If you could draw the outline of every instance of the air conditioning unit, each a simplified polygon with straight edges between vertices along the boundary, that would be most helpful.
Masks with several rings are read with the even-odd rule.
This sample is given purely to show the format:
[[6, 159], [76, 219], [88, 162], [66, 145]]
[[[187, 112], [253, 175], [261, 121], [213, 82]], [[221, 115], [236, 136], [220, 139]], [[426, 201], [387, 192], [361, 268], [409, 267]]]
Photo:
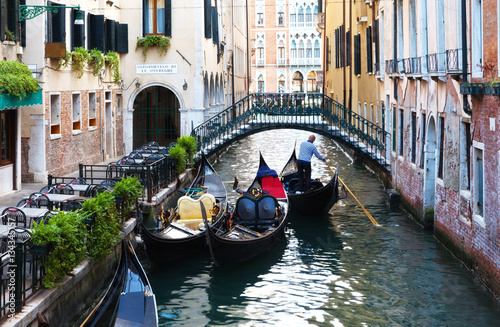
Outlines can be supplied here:
[[356, 24], [360, 24], [364, 23], [368, 21], [368, 17], [366, 16], [359, 16], [361, 17], [357, 17], [356, 20]]

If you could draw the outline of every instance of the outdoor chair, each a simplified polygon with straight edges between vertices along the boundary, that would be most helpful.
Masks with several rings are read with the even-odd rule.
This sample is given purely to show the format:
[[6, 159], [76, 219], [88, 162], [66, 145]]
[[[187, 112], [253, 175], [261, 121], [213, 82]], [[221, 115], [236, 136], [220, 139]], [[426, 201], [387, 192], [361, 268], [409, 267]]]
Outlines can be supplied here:
[[123, 168], [116, 162], [109, 162], [106, 169], [106, 178], [108, 178], [121, 177], [123, 174]]
[[26, 199], [22, 199], [22, 200], [18, 202], [16, 206], [20, 208], [38, 208], [40, 207], [37, 201], [35, 200]]
[[155, 162], [164, 158], [164, 156], [159, 154], [152, 154], [144, 160], [142, 164], [145, 165], [151, 164]]
[[57, 211], [53, 210], [49, 210], [44, 216], [36, 218], [35, 221], [38, 225], [39, 224], [42, 222], [47, 225], [50, 219], [51, 218], [57, 214]]
[[106, 187], [99, 185], [95, 185], [95, 186], [92, 190], [91, 194], [89, 195], [93, 198], [96, 197], [99, 193], [110, 192]]
[[135, 152], [137, 153], [131, 153], [129, 157], [129, 158], [134, 159], [143, 159], [143, 155], [141, 153]]
[[69, 201], [64, 204], [62, 208], [63, 211], [76, 211], [82, 209], [83, 207], [82, 203], [76, 200], [72, 200], [74, 201]]
[[55, 185], [50, 185], [52, 186], [45, 186], [41, 188], [39, 192], [43, 194], [47, 194], [48, 193], [53, 194], [57, 194], [58, 192]]
[[116, 182], [113, 180], [105, 180], [103, 181], [99, 184], [99, 185], [103, 186], [107, 188], [114, 188], [116, 186]]
[[39, 207], [45, 207], [50, 210], [52, 209], [52, 203], [46, 195], [42, 193], [33, 193], [29, 196], [29, 200], [35, 200], [38, 204]]
[[74, 190], [71, 185], [67, 184], [59, 184], [58, 183], [57, 188], [59, 194], [74, 195]]
[[85, 179], [81, 178], [76, 178], [70, 182], [70, 185], [87, 185], [87, 183]]
[[118, 164], [122, 166], [127, 166], [131, 165], [136, 164], [135, 160], [130, 158], [127, 158], [123, 160]]
[[28, 220], [25, 214], [21, 209], [14, 207], [8, 207], [2, 211], [2, 223], [5, 225], [15, 224], [15, 226], [19, 227], [30, 228], [31, 226], [31, 221], [28, 221]]

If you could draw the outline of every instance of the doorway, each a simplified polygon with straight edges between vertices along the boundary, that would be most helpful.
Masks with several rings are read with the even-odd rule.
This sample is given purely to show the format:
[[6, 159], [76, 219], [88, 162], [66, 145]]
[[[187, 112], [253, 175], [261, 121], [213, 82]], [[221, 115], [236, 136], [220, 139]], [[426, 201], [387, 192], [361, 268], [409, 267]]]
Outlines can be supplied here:
[[425, 176], [424, 185], [424, 213], [423, 222], [425, 227], [433, 226], [434, 220], [435, 200], [436, 180], [436, 123], [434, 117], [430, 117], [427, 129], [427, 137], [425, 147], [425, 161], [424, 172]]

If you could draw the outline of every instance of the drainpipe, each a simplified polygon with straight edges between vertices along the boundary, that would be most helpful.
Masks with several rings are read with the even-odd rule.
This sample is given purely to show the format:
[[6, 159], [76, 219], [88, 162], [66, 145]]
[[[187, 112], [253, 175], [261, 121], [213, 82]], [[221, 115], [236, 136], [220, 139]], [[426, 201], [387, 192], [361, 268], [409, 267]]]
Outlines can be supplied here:
[[343, 101], [344, 109], [346, 106], [346, 56], [346, 36], [345, 29], [346, 23], [345, 18], [346, 10], [345, 6], [346, 6], [345, 0], [343, 0], [343, 33], [342, 37], [343, 41], [343, 58], [344, 56], [343, 65]]
[[[398, 30], [397, 11], [398, 7], [396, 1], [394, 1], [393, 10], [393, 20], [394, 26], [393, 31], [394, 29], [393, 36], [394, 41], [393, 54], [393, 65], [395, 65], [397, 71], [399, 68], [398, 61], [397, 61], [398, 39]], [[393, 84], [394, 88], [393, 93], [394, 91], [394, 98], [397, 102], [398, 95], [397, 97], [397, 91], [398, 77], [395, 76], [393, 80], [394, 82]]]
[[352, 89], [353, 65], [354, 65], [352, 53], [354, 45], [352, 41], [353, 40], [352, 21], [352, 4], [351, 0], [349, 0], [349, 24], [350, 38], [349, 43], [350, 41], [349, 55], [348, 53], [350, 60], [349, 58], [350, 63], [349, 70], [349, 100], [348, 105], [349, 103], [349, 109], [352, 110]]
[[[466, 0], [461, 0], [462, 12], [462, 69], [462, 83], [467, 83], [467, 68], [468, 64], [467, 57], [467, 28], [466, 23], [467, 25], [466, 6]], [[472, 115], [472, 110], [469, 106], [468, 99], [468, 95], [463, 93], [463, 109], [466, 114]]]

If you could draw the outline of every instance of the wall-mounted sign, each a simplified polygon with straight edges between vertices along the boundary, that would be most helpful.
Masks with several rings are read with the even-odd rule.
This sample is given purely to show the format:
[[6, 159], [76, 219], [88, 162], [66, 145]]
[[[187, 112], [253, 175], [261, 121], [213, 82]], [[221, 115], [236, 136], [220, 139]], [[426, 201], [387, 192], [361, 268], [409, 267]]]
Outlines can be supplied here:
[[178, 68], [177, 64], [137, 64], [136, 67], [136, 74], [177, 74], [178, 72]]

